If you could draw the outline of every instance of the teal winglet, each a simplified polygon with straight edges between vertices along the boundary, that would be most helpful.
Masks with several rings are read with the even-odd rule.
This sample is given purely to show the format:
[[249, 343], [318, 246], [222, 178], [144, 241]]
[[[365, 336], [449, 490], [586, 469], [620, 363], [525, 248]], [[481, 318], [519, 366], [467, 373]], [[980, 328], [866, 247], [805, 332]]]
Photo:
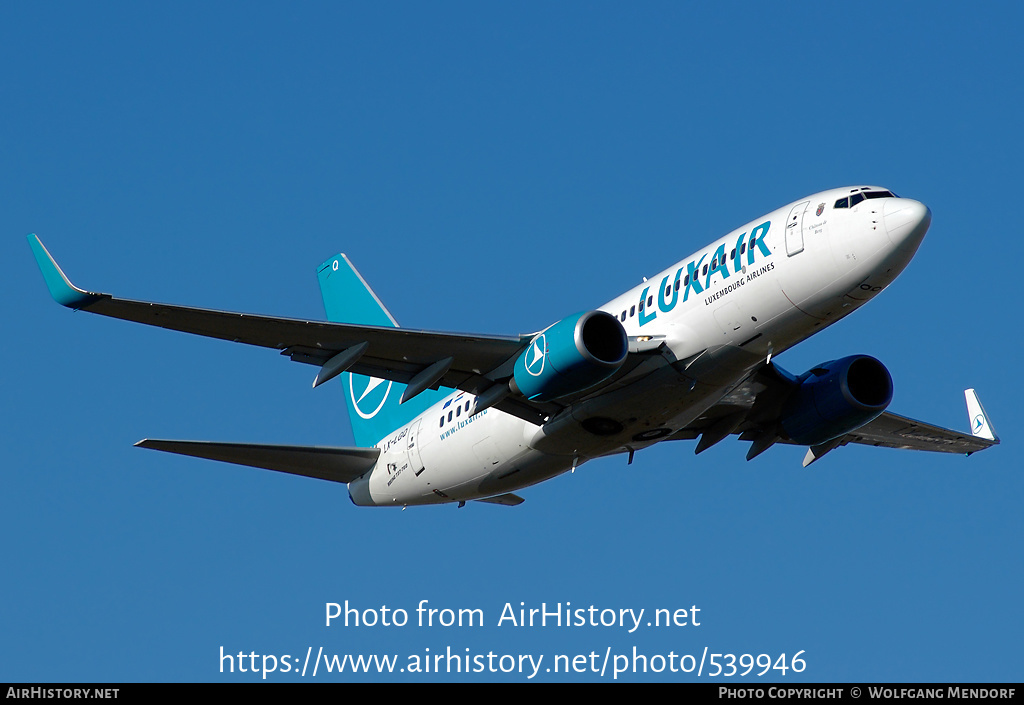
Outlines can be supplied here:
[[80, 309], [102, 299], [101, 295], [87, 292], [76, 287], [71, 283], [35, 234], [29, 234], [27, 237], [34, 256], [53, 299], [63, 306], [75, 309]]

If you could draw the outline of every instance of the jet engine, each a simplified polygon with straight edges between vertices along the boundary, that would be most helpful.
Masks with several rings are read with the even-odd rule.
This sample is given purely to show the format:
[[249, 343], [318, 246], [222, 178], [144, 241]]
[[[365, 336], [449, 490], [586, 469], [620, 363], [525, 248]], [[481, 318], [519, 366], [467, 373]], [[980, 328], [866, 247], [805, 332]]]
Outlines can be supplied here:
[[621, 367], [628, 353], [628, 340], [624, 329], [616, 317], [603, 311], [587, 311], [563, 319], [537, 335], [515, 363], [511, 386], [513, 390], [532, 400], [547, 401], [585, 390], [607, 379]]
[[893, 391], [892, 379], [884, 365], [875, 358], [864, 355], [855, 355], [820, 364], [802, 376], [800, 385], [784, 407], [781, 419], [783, 430], [796, 444], [812, 446], [821, 444], [855, 430], [879, 416], [891, 402]]

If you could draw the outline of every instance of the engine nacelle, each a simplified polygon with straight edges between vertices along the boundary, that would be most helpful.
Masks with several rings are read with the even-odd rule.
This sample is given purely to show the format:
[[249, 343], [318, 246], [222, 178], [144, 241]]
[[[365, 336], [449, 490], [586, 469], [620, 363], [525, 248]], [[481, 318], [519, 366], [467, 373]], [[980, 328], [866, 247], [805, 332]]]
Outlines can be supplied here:
[[515, 364], [511, 388], [531, 400], [548, 401], [587, 389], [610, 377], [621, 367], [628, 353], [628, 340], [623, 327], [616, 317], [603, 311], [587, 311], [561, 320], [536, 336]]
[[795, 443], [808, 446], [821, 444], [855, 430], [879, 416], [891, 402], [893, 391], [892, 379], [884, 365], [873, 357], [862, 355], [854, 355], [817, 366], [803, 376], [803, 380], [791, 399], [785, 405], [781, 419], [784, 431]]

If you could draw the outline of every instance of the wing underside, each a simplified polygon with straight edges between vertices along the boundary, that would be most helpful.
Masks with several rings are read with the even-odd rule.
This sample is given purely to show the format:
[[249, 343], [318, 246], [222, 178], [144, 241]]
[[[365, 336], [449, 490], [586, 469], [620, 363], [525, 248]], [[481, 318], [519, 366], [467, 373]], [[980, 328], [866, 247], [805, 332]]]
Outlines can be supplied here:
[[970, 454], [990, 447], [999, 441], [975, 437], [969, 434], [936, 426], [888, 412], [885, 412], [876, 419], [857, 430], [844, 436], [842, 444], [852, 443], [901, 449]]

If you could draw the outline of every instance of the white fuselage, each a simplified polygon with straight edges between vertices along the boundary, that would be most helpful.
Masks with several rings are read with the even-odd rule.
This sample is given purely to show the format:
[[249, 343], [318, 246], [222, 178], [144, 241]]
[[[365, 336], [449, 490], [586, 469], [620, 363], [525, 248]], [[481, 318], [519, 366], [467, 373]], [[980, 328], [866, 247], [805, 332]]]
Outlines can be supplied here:
[[[601, 393], [577, 403], [540, 427], [492, 408], [470, 417], [472, 395], [457, 391], [376, 444], [383, 451], [373, 470], [349, 484], [350, 497], [359, 506], [401, 506], [471, 500], [495, 496], [548, 479], [592, 458], [646, 447], [692, 423], [774, 354], [778, 354], [860, 307], [892, 282], [915, 254], [931, 215], [918, 201], [893, 197], [868, 198], [846, 207], [834, 207], [842, 199], [882, 189], [867, 187], [849, 187], [822, 192], [787, 205], [746, 224], [599, 308], [619, 318], [628, 336], [665, 336], [664, 354], [650, 364], [645, 362], [601, 388]], [[580, 422], [596, 417], [614, 420], [613, 432], [600, 436], [585, 429]]]

